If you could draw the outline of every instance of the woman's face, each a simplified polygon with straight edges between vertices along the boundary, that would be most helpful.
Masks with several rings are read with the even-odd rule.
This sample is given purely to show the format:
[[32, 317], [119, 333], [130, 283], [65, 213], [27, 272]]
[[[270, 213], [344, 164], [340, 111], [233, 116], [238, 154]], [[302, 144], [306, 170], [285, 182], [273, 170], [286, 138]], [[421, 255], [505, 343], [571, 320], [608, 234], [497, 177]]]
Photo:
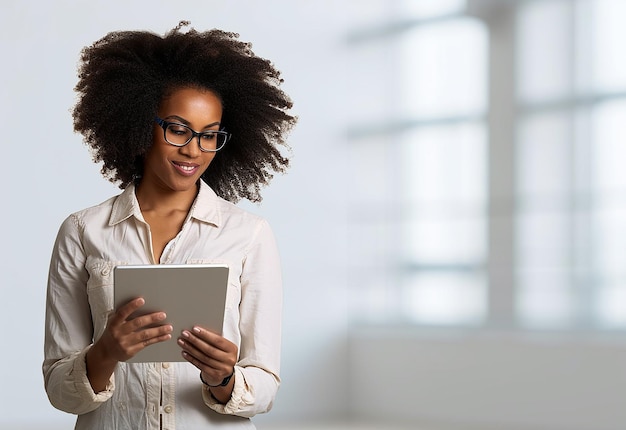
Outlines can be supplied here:
[[[143, 186], [155, 186], [166, 191], [181, 191], [196, 190], [196, 183], [208, 167], [215, 156], [215, 152], [204, 152], [200, 150], [197, 137], [193, 138], [188, 144], [182, 147], [177, 147], [165, 142], [163, 129], [155, 122], [153, 140], [153, 145], [147, 153], [144, 164], [144, 174], [141, 181]], [[217, 95], [208, 90], [193, 88], [181, 88], [174, 91], [167, 97], [163, 99], [158, 110], [158, 117], [166, 121], [183, 124], [198, 132], [213, 130], [219, 130], [222, 114], [222, 104]]]

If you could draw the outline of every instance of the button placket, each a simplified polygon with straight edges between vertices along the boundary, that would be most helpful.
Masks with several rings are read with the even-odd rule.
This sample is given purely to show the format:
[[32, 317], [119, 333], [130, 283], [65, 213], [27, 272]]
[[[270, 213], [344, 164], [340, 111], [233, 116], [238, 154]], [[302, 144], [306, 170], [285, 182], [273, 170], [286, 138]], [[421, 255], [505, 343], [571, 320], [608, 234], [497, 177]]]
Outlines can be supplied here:
[[161, 413], [162, 427], [163, 429], [174, 428], [175, 424], [175, 393], [176, 389], [175, 374], [175, 368], [172, 363], [166, 362], [160, 363], [161, 383], [162, 396]]

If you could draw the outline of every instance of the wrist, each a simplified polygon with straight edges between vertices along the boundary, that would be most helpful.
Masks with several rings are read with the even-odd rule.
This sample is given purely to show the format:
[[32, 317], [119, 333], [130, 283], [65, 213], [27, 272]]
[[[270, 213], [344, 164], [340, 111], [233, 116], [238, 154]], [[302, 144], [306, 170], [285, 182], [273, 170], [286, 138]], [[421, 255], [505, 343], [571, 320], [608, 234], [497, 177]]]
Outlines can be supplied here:
[[100, 366], [110, 367], [111, 366], [115, 367], [117, 365], [118, 361], [108, 353], [108, 351], [104, 345], [100, 342], [95, 342], [87, 352], [86, 356], [88, 360], [93, 360], [99, 363]]
[[203, 377], [201, 371], [200, 374], [200, 379], [203, 384], [207, 386], [212, 388], [221, 387], [227, 386], [231, 379], [234, 375], [234, 368], [233, 370], [230, 375], [229, 375], [223, 379], [220, 383], [216, 385], [212, 385], [206, 382]]

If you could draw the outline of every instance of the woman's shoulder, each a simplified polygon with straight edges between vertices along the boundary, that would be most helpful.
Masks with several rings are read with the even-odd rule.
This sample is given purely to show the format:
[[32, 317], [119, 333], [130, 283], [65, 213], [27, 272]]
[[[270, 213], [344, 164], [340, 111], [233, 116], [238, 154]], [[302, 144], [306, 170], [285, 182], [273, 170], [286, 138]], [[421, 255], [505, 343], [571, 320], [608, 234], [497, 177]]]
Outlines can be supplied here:
[[77, 223], [82, 224], [101, 217], [109, 218], [113, 207], [116, 201], [121, 195], [117, 195], [108, 198], [100, 203], [87, 207], [71, 213], [67, 216], [66, 220], [72, 220]]
[[113, 206], [115, 201], [121, 196], [116, 194], [116, 196], [112, 196], [101, 202], [87, 207], [73, 213], [74, 214], [79, 214], [88, 215], [97, 214], [104, 211], [110, 211]]
[[215, 218], [217, 223], [228, 223], [233, 222], [254, 225], [265, 221], [263, 217], [239, 206], [219, 196], [207, 185], [203, 184], [200, 193], [197, 208], [197, 215], [204, 216], [208, 219]]
[[254, 238], [263, 230], [269, 230], [271, 233], [271, 227], [267, 219], [263, 216], [241, 207], [231, 202], [221, 199], [219, 205], [219, 209], [221, 217], [221, 226], [226, 230], [234, 229], [241, 232], [245, 232], [245, 236], [249, 238]]
[[65, 217], [59, 228], [58, 237], [82, 237], [90, 225], [105, 225], [110, 217], [111, 209], [117, 197], [115, 195], [100, 203], [71, 213]]

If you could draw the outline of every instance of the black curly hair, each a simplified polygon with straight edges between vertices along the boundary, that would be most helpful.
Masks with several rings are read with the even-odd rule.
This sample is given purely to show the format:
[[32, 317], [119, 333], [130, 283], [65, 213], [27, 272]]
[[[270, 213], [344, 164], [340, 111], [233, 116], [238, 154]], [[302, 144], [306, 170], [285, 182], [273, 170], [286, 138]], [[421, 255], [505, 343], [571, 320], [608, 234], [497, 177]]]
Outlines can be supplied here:
[[123, 189], [142, 176], [144, 156], [153, 142], [154, 119], [161, 101], [177, 88], [190, 87], [207, 89], [217, 93], [223, 104], [222, 125], [233, 135], [227, 145], [219, 151], [202, 177], [218, 195], [234, 203], [243, 198], [256, 202], [261, 201], [260, 188], [268, 183], [274, 172], [284, 172], [290, 161], [280, 153], [279, 146], [287, 147], [286, 136], [297, 120], [286, 111], [292, 107], [292, 100], [279, 88], [282, 81], [279, 72], [270, 61], [256, 56], [251, 49], [251, 44], [240, 41], [238, 34], [215, 29], [201, 33], [192, 28], [185, 32], [180, 29], [190, 24], [184, 21], [163, 36], [144, 31], [126, 31], [112, 32], [82, 50], [77, 86], [78, 100], [73, 109], [74, 130], [83, 134], [85, 143], [92, 149], [94, 161], [103, 163], [102, 174]]

